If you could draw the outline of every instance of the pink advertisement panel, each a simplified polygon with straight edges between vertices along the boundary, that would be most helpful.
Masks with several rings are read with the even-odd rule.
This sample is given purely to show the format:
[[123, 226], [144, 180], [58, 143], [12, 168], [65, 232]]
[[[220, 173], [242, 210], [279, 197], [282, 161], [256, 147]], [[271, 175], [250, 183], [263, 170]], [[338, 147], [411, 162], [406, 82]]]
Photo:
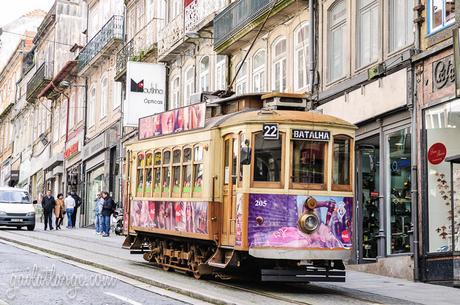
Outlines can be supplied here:
[[187, 131], [200, 128], [204, 128], [205, 124], [206, 103], [202, 103], [198, 104], [192, 105], [186, 107], [180, 108], [146, 117], [139, 119], [139, 139], [142, 140], [158, 136]]
[[153, 229], [160, 229], [174, 231], [191, 233], [208, 234], [208, 202], [186, 202], [182, 201], [178, 202], [157, 201], [135, 200], [131, 201], [131, 209], [130, 213], [131, 221], [130, 225], [136, 227], [143, 227]]

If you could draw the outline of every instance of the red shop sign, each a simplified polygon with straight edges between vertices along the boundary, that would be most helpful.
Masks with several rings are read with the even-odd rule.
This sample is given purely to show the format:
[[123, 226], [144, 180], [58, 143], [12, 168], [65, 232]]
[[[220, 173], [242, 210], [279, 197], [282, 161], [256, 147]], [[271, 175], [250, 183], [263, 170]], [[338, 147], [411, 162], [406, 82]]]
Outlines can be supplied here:
[[429, 148], [428, 153], [428, 160], [431, 164], [435, 165], [439, 164], [443, 162], [447, 154], [447, 150], [445, 145], [442, 143], [435, 143]]
[[64, 155], [64, 159], [68, 159], [69, 158], [78, 152], [78, 142], [76, 142], [67, 149], [65, 150]]

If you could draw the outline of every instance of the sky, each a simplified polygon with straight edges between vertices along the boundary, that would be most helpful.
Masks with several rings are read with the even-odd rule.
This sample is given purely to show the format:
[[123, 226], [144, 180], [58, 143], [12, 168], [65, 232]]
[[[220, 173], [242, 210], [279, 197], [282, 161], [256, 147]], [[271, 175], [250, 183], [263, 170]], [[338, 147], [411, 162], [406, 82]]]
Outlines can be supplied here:
[[51, 7], [55, 0], [0, 0], [0, 27], [5, 25], [12, 21], [29, 12], [35, 9], [41, 9], [47, 12]]

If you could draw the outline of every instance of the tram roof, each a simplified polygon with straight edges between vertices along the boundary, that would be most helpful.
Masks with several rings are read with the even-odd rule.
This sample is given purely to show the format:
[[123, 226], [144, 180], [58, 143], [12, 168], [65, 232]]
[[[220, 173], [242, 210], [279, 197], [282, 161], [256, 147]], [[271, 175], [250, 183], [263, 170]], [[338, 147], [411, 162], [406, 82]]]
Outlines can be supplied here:
[[353, 129], [357, 128], [356, 126], [342, 119], [333, 116], [327, 115], [312, 111], [307, 112], [305, 111], [281, 110], [262, 110], [258, 109], [258, 110], [239, 112], [221, 117], [222, 120], [207, 122], [207, 127], [216, 127], [218, 126], [223, 127], [237, 125], [241, 124], [262, 123], [268, 122], [272, 123], [297, 124], [301, 123], [314, 125], [316, 124], [326, 126], [334, 126]]

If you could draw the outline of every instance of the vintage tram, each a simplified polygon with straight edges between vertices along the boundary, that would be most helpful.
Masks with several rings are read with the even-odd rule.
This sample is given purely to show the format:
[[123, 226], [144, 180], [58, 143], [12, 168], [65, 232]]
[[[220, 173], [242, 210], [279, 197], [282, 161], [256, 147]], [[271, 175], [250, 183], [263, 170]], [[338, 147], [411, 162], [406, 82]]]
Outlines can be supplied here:
[[193, 105], [144, 118], [139, 121], [139, 139], [127, 145], [126, 170], [126, 239], [123, 246], [133, 253], [142, 253], [144, 259], [167, 270], [172, 269], [190, 273], [197, 278], [211, 274], [228, 277], [244, 272], [257, 273], [262, 281], [345, 281], [344, 261], [350, 257], [352, 242], [353, 212], [354, 125], [340, 119], [312, 111], [305, 111], [307, 101], [304, 96], [293, 94], [269, 94], [234, 97]]

